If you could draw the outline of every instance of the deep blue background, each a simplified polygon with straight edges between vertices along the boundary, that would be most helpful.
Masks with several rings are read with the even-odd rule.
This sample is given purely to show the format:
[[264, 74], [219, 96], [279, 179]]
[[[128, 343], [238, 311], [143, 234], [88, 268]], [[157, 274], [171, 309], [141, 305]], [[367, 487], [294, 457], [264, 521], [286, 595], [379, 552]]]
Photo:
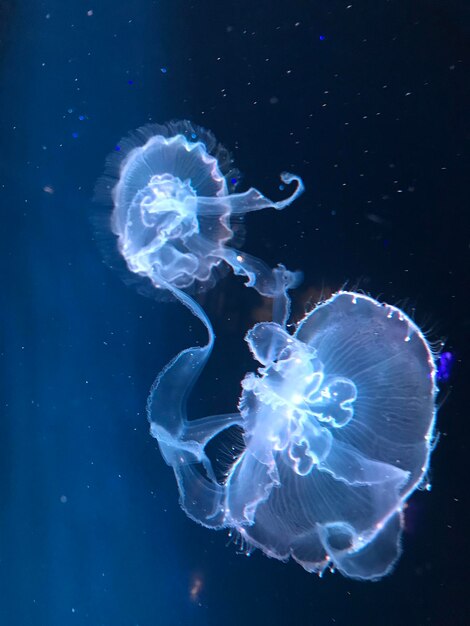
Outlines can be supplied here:
[[[469, 372], [463, 353], [468, 341], [468, 245], [467, 140], [469, 15], [462, 0], [364, 1], [360, 3], [250, 0], [92, 1], [0, 1], [0, 232], [2, 253], [0, 471], [0, 623], [10, 626], [118, 625], [285, 625], [465, 624], [468, 551], [467, 465], [469, 433], [465, 383]], [[202, 330], [182, 307], [142, 297], [103, 262], [103, 243], [93, 227], [103, 214], [91, 201], [105, 158], [126, 132], [149, 121], [161, 121], [184, 117], [211, 128], [233, 154], [248, 184], [276, 196], [279, 172], [286, 168], [303, 176], [308, 192], [286, 212], [253, 215], [246, 223], [246, 249], [270, 262], [305, 269], [305, 284], [295, 296], [295, 311], [300, 315], [306, 300], [348, 284], [406, 308], [437, 345], [442, 338], [457, 357], [451, 384], [443, 387], [438, 425], [441, 437], [432, 461], [432, 492], [413, 496], [408, 510], [403, 555], [393, 576], [374, 584], [352, 582], [337, 575], [320, 580], [295, 565], [278, 563], [255, 553], [250, 559], [238, 554], [225, 533], [208, 531], [192, 523], [179, 509], [175, 482], [148, 433], [144, 409], [148, 389], [160, 368], [180, 349], [205, 338]], [[213, 359], [191, 405], [196, 415], [234, 409], [241, 378], [251, 363], [240, 341], [260, 304], [228, 277], [204, 303], [215, 322], [219, 341]], [[190, 592], [197, 580], [202, 584], [196, 595]]]

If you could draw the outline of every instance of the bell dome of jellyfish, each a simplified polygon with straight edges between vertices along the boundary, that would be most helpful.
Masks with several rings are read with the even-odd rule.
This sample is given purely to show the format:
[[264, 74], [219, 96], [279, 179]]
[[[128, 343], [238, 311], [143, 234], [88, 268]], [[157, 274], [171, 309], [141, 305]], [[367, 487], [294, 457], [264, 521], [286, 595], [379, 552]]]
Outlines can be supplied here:
[[[229, 152], [217, 141], [212, 133], [187, 121], [175, 121], [164, 125], [151, 125], [143, 127], [120, 142], [118, 150], [109, 157], [104, 190], [113, 199], [112, 230], [117, 235], [119, 250], [131, 272], [149, 278], [157, 290], [168, 292], [179, 298], [179, 290], [191, 291], [211, 288], [216, 281], [217, 273], [231, 267], [235, 273], [244, 276], [250, 286], [254, 286], [264, 295], [270, 295], [275, 287], [270, 270], [259, 260], [242, 253], [227, 245], [233, 239], [234, 233], [232, 219], [249, 212], [269, 207], [281, 209], [289, 205], [304, 189], [299, 177], [287, 173], [280, 175], [284, 183], [295, 183], [294, 193], [285, 200], [272, 202], [253, 187], [244, 193], [233, 193], [240, 174], [234, 167]], [[287, 286], [295, 285], [301, 275], [285, 271]]]
[[237, 528], [245, 539], [269, 555], [283, 560], [292, 557], [308, 571], [321, 572], [327, 567], [336, 568], [347, 576], [360, 579], [376, 579], [390, 572], [400, 553], [404, 503], [425, 478], [431, 450], [435, 417], [435, 367], [430, 349], [421, 331], [402, 311], [359, 294], [340, 292], [306, 316], [292, 337], [276, 324], [260, 324], [250, 331], [247, 340], [256, 358], [263, 366], [258, 373], [245, 377], [240, 408], [245, 421], [248, 461], [239, 463], [230, 480], [236, 483], [246, 479], [244, 465], [263, 479], [264, 495], [241, 509], [239, 496], [233, 499], [234, 509], [249, 522]]
[[[425, 479], [433, 442], [436, 386], [434, 360], [426, 339], [410, 318], [400, 310], [356, 293], [340, 292], [305, 316], [292, 335], [284, 325], [273, 322], [256, 324], [245, 337], [260, 369], [244, 377], [238, 413], [188, 421], [180, 399], [197, 376], [190, 364], [180, 357], [163, 372], [152, 390], [148, 407], [152, 433], [157, 439], [166, 462], [174, 468], [182, 507], [191, 518], [209, 528], [234, 528], [248, 548], [255, 547], [272, 557], [285, 561], [292, 557], [308, 571], [321, 574], [327, 569], [336, 569], [346, 576], [362, 580], [376, 580], [390, 572], [400, 555], [405, 501]], [[219, 433], [235, 424], [243, 430], [244, 449], [228, 469], [224, 482], [217, 479], [205, 446]]]

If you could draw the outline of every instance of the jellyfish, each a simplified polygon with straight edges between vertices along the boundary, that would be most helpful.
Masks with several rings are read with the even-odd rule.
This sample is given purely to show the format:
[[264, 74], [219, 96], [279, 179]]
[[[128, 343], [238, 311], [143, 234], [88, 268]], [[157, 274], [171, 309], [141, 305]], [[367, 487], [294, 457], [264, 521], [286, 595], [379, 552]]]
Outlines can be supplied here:
[[[190, 420], [186, 414], [186, 399], [200, 371], [197, 355], [192, 349], [181, 354], [164, 370], [153, 386], [147, 405], [152, 434], [157, 440], [166, 463], [173, 468], [179, 489], [181, 506], [190, 518], [212, 529], [228, 528], [237, 533], [245, 546], [262, 550], [266, 555], [284, 561], [293, 558], [307, 571], [321, 574], [327, 569], [336, 569], [349, 578], [374, 581], [391, 572], [400, 554], [404, 504], [411, 494], [425, 481], [432, 447], [435, 416], [436, 370], [432, 352], [422, 332], [403, 311], [361, 294], [341, 291], [306, 315], [291, 334], [284, 323], [271, 322], [257, 323], [245, 337], [259, 368], [244, 377], [237, 413]], [[222, 480], [216, 473], [206, 447], [212, 439], [235, 424], [243, 431], [243, 451], [233, 459]]]
[[[240, 176], [228, 151], [218, 143], [212, 133], [187, 121], [174, 121], [163, 126], [149, 125], [138, 129], [131, 137], [123, 139], [108, 161], [106, 176], [100, 186], [113, 200], [112, 229], [118, 238], [118, 248], [131, 272], [151, 279], [155, 289], [171, 292], [174, 297], [181, 297], [177, 290], [188, 292], [201, 291], [214, 285], [222, 265], [230, 267], [235, 274], [245, 277], [247, 286], [253, 287], [263, 296], [273, 296], [279, 288], [278, 277], [261, 261], [228, 245], [234, 235], [232, 220], [239, 219], [248, 213], [270, 207], [281, 210], [290, 205], [304, 190], [301, 177], [285, 172], [281, 174], [282, 183], [295, 186], [291, 195], [282, 201], [271, 201], [253, 187], [242, 193], [233, 192]], [[283, 272], [286, 289], [295, 287], [301, 281], [301, 272]]]

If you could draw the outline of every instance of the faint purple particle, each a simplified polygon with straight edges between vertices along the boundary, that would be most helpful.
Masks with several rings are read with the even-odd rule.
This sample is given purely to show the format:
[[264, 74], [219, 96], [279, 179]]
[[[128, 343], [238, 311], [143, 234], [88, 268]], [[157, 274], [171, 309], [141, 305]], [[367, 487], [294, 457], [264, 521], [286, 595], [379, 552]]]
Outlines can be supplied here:
[[439, 357], [437, 365], [437, 379], [441, 381], [445, 381], [449, 380], [454, 360], [454, 355], [450, 352], [447, 351], [442, 353]]

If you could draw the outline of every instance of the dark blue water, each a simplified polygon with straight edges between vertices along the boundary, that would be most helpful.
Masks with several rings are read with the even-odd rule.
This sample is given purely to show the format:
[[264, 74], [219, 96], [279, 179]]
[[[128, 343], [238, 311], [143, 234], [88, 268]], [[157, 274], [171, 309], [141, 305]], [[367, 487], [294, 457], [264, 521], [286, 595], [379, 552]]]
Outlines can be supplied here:
[[[9, 626], [111, 625], [116, 626], [342, 624], [465, 624], [468, 508], [465, 459], [469, 434], [464, 387], [469, 324], [467, 296], [468, 246], [466, 130], [469, 16], [463, 2], [376, 2], [350, 6], [341, 2], [187, 2], [118, 1], [0, 2], [0, 182], [2, 277], [1, 321], [0, 512], [0, 623]], [[409, 503], [403, 555], [394, 574], [377, 584], [358, 583], [327, 574], [321, 581], [295, 565], [239, 555], [225, 533], [208, 531], [192, 523], [179, 508], [174, 480], [149, 434], [144, 410], [148, 390], [157, 372], [179, 349], [204, 339], [204, 333], [181, 306], [144, 298], [103, 261], [103, 248], [112, 256], [113, 243], [94, 227], [104, 213], [92, 203], [94, 183], [102, 172], [105, 157], [128, 131], [150, 121], [162, 122], [183, 117], [211, 128], [233, 153], [246, 181], [275, 196], [278, 173], [286, 168], [303, 176], [308, 190], [295, 207], [276, 215], [255, 215], [246, 222], [246, 249], [267, 260], [305, 269], [305, 283], [294, 299], [298, 315], [309, 296], [348, 285], [405, 308], [436, 344], [443, 339], [456, 360], [450, 383], [443, 386], [438, 426], [442, 436], [432, 460], [432, 493], [418, 493]], [[220, 339], [213, 362], [194, 399], [194, 411], [205, 414], [233, 410], [249, 357], [239, 346], [244, 331], [253, 323], [255, 305], [234, 280], [226, 279], [206, 303]]]

